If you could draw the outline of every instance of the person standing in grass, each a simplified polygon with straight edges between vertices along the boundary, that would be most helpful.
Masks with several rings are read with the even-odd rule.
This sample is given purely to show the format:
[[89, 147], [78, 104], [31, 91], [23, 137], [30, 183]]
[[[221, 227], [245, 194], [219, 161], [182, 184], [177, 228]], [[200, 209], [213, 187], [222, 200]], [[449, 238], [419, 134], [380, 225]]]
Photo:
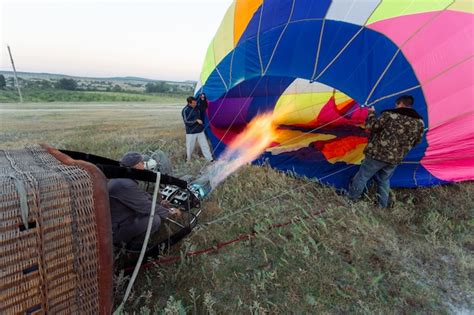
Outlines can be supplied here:
[[187, 105], [183, 108], [182, 113], [182, 117], [185, 125], [186, 133], [186, 150], [187, 162], [191, 162], [191, 157], [194, 150], [195, 145], [197, 141], [205, 158], [209, 161], [213, 162], [213, 159], [207, 139], [204, 132], [204, 124], [201, 118], [201, 113], [197, 106], [197, 100], [192, 96], [187, 97]]
[[208, 106], [208, 102], [205, 93], [200, 93], [197, 102], [197, 108], [199, 109], [201, 117], [200, 119], [204, 122], [205, 122], [206, 110], [207, 112]]
[[370, 131], [370, 140], [364, 152], [365, 158], [362, 163], [359, 170], [352, 180], [349, 189], [349, 198], [354, 201], [360, 198], [369, 180], [373, 179], [377, 186], [377, 200], [380, 207], [384, 208], [388, 207], [390, 187], [390, 180], [397, 166], [414, 146], [421, 142], [424, 130], [424, 125], [422, 117], [413, 109], [414, 98], [409, 95], [400, 96], [396, 101], [396, 108], [383, 111], [379, 118], [376, 118], [374, 109], [370, 108], [366, 123], [366, 129]]
[[200, 93], [198, 98], [197, 101], [197, 108], [199, 109], [201, 116], [201, 120], [203, 121], [204, 125], [204, 133], [209, 142], [209, 139], [206, 133], [206, 130], [209, 125], [209, 123], [206, 123], [206, 112], [209, 106], [207, 98], [205, 93], [201, 92], [203, 93]]

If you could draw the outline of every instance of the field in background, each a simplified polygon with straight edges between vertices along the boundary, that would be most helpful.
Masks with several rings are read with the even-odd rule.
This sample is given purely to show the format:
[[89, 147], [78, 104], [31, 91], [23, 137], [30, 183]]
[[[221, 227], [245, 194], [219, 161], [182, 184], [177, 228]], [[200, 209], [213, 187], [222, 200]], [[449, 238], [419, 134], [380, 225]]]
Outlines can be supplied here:
[[[100, 78], [75, 77], [57, 74], [51, 74], [20, 72], [18, 75], [19, 82], [23, 97], [24, 102], [138, 102], [171, 103], [182, 103], [186, 97], [193, 94], [196, 82], [192, 81], [177, 82], [171, 81], [163, 81], [132, 77]], [[19, 97], [14, 80], [13, 73], [8, 71], [0, 71], [0, 103], [19, 103]], [[5, 78], [5, 86], [1, 85], [2, 78]]]
[[[205, 201], [201, 227], [174, 249], [172, 254], [208, 247], [252, 231], [258, 232], [255, 238], [224, 248], [217, 254], [199, 256], [176, 264], [155, 266], [141, 273], [126, 308], [126, 312], [160, 313], [164, 308], [167, 314], [200, 313], [319, 313], [323, 312], [394, 313], [431, 313], [468, 312], [473, 310], [474, 246], [474, 186], [472, 182], [439, 187], [395, 190], [396, 202], [393, 209], [383, 211], [374, 207], [371, 200], [367, 199], [351, 206], [330, 188], [311, 183], [307, 180], [290, 177], [265, 167], [248, 166], [230, 177]], [[117, 159], [129, 149], [144, 152], [160, 148], [169, 154], [178, 175], [197, 174], [205, 162], [198, 158], [189, 166], [184, 163], [185, 146], [183, 125], [180, 116], [180, 106], [146, 103], [55, 104], [0, 104], [0, 149], [20, 148], [28, 144], [48, 143], [59, 148], [81, 151]], [[119, 274], [116, 279], [116, 302], [120, 301], [128, 280]], [[294, 224], [269, 231], [267, 225], [294, 220]], [[297, 219], [324, 209], [324, 214], [309, 220]], [[203, 224], [219, 218], [223, 221], [209, 225]]]
[[[70, 91], [50, 89], [27, 89], [23, 89], [23, 99], [25, 103], [62, 102], [147, 102], [173, 104], [185, 104], [185, 100], [188, 95], [186, 94], [177, 94], [155, 93], [151, 94], [122, 92], [112, 92], [74, 91]], [[18, 103], [18, 95], [16, 91], [12, 90], [8, 90], [6, 91], [0, 91], [0, 103]]]

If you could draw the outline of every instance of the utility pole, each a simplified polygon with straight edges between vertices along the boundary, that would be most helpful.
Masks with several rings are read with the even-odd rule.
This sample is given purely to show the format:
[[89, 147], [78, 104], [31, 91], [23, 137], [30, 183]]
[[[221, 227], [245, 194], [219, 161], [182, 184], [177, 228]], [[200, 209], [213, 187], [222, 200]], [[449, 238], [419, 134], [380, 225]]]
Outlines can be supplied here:
[[17, 76], [16, 70], [13, 59], [11, 51], [10, 46], [7, 46], [10, 58], [12, 65], [13, 68], [15, 81], [18, 92], [20, 99], [20, 103], [23, 103], [23, 100], [20, 88], [19, 83]]

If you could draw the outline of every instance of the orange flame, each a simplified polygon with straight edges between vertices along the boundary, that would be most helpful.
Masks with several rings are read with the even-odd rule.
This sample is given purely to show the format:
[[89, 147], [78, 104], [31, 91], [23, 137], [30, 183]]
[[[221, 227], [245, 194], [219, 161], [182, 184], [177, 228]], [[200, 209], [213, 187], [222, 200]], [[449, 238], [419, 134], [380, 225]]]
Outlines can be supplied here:
[[244, 165], [253, 161], [265, 151], [276, 137], [276, 126], [272, 123], [273, 119], [272, 114], [268, 113], [257, 116], [247, 125], [246, 129], [235, 138], [229, 145], [218, 161], [214, 164], [210, 171], [210, 182], [213, 189], [221, 182], [231, 174]]

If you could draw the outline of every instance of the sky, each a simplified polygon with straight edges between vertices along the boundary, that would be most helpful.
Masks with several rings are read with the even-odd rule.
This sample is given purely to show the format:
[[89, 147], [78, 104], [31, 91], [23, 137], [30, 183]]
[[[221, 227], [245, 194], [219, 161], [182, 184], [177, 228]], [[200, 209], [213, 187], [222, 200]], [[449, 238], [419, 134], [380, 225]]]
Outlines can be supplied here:
[[62, 0], [0, 0], [0, 70], [12, 70], [7, 48], [10, 44], [17, 71], [57, 73], [70, 75], [100, 77], [135, 76], [156, 79], [184, 81], [198, 79], [208, 46], [218, 28], [223, 17], [233, 0]]

